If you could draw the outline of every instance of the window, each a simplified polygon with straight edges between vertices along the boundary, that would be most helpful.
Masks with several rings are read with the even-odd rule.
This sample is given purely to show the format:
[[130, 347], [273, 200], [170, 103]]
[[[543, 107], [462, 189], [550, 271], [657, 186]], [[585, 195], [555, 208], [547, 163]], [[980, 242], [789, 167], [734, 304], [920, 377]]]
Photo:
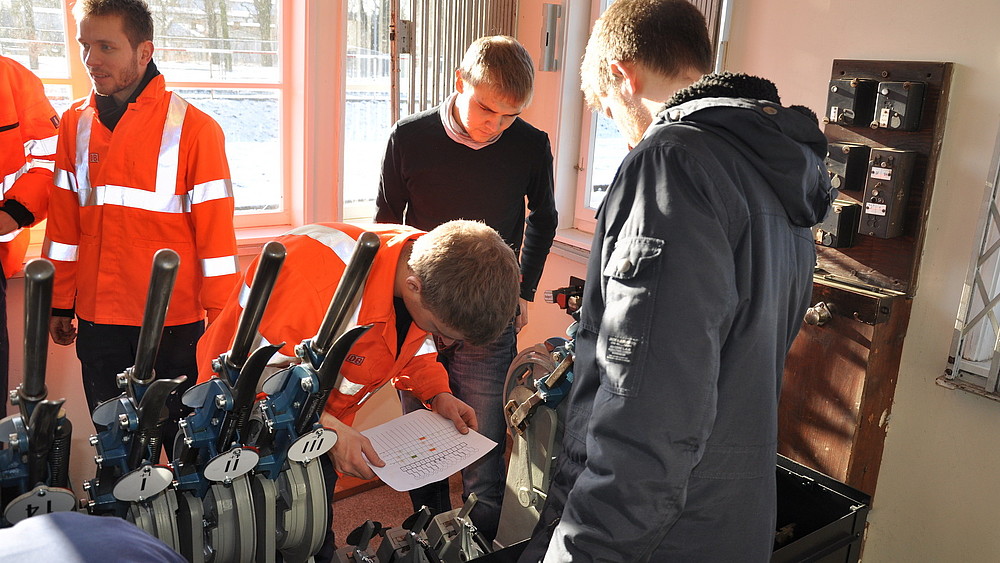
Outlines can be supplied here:
[[374, 201], [378, 185], [381, 161], [389, 131], [393, 123], [392, 98], [392, 59], [390, 41], [390, 0], [349, 0], [347, 10], [347, 52], [344, 71], [346, 76], [345, 128], [343, 200], [344, 217], [371, 220], [374, 215]]
[[[283, 167], [289, 156], [282, 120], [288, 100], [285, 75], [288, 59], [282, 46], [285, 0], [148, 0], [154, 23], [154, 62], [166, 79], [168, 87], [217, 120], [224, 131], [237, 211], [237, 226], [289, 224], [288, 205], [289, 174]], [[75, 21], [69, 12], [72, 0], [0, 0], [0, 53], [26, 65], [42, 78], [53, 105], [60, 113], [69, 107], [72, 100], [89, 94], [90, 86], [75, 38]]]
[[[593, 233], [595, 214], [621, 162], [628, 151], [627, 143], [618, 130], [613, 120], [594, 112], [587, 112], [585, 107], [580, 139], [580, 160], [582, 164], [575, 191], [577, 195], [575, 208], [573, 228]], [[716, 46], [716, 71], [721, 70], [727, 34], [725, 28], [731, 3], [727, 2], [723, 11], [724, 0], [691, 0], [706, 16], [710, 37]], [[596, 19], [614, 0], [594, 0], [594, 20], [589, 22], [588, 31]], [[567, 68], [566, 73], [577, 73], [579, 68]], [[575, 86], [579, 87], [578, 77], [567, 77], [576, 81]], [[567, 56], [565, 60], [579, 60]]]
[[982, 213], [975, 252], [970, 267], [957, 316], [951, 354], [945, 374], [938, 378], [938, 383], [946, 387], [962, 389], [1000, 400], [1000, 135], [999, 133], [984, 200], [987, 204]]

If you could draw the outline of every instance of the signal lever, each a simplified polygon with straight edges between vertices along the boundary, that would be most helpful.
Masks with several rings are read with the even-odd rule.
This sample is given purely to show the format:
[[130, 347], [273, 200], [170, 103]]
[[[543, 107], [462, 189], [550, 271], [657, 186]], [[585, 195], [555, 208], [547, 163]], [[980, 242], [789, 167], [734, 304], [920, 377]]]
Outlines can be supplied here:
[[[74, 493], [69, 489], [68, 474], [72, 426], [62, 407], [64, 400], [48, 401], [45, 380], [49, 320], [54, 272], [53, 264], [44, 259], [35, 259], [25, 266], [25, 313], [24, 382], [10, 393], [11, 404], [19, 407], [19, 413], [0, 420], [0, 440], [8, 445], [0, 453], [0, 488], [5, 494], [3, 500], [3, 525], [11, 525], [30, 516], [74, 509], [76, 505]], [[6, 498], [13, 493], [14, 498]]]

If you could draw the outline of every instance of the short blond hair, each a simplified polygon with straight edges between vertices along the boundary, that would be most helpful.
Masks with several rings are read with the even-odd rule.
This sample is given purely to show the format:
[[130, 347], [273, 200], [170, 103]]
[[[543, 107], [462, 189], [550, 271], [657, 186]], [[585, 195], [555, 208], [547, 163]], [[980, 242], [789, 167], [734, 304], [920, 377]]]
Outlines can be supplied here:
[[457, 331], [472, 345], [484, 345], [496, 340], [515, 316], [518, 304], [520, 275], [517, 261], [513, 251], [494, 230], [480, 221], [455, 220], [444, 223], [414, 241], [408, 264], [421, 283], [421, 304], [451, 328]]
[[533, 94], [534, 69], [532, 60], [526, 49], [512, 37], [498, 35], [481, 37], [473, 42], [467, 50], [458, 71], [461, 79], [475, 87], [485, 85], [493, 89], [507, 102], [515, 106], [523, 106], [529, 103]]
[[712, 46], [703, 14], [689, 0], [615, 0], [595, 24], [587, 45], [581, 68], [581, 88], [590, 107], [600, 112], [600, 97], [607, 94], [619, 81], [612, 75], [610, 63], [616, 61], [637, 63], [654, 72], [672, 78], [691, 68], [703, 74], [712, 71]]

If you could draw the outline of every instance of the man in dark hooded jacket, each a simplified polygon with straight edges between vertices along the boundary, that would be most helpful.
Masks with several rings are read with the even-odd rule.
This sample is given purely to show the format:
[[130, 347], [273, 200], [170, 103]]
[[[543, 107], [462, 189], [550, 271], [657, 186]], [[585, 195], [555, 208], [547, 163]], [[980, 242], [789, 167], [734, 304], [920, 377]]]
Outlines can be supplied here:
[[830, 206], [831, 193], [823, 162], [828, 146], [813, 114], [804, 108], [782, 108], [774, 84], [749, 75], [711, 74], [711, 48], [702, 14], [685, 0], [616, 0], [594, 26], [580, 72], [588, 104], [613, 118], [631, 146], [598, 213], [576, 341], [575, 381], [569, 396], [563, 446], [539, 525], [523, 560], [565, 561], [769, 561], [775, 528], [777, 406], [785, 357], [799, 329], [811, 292], [815, 251], [809, 228], [821, 220]]

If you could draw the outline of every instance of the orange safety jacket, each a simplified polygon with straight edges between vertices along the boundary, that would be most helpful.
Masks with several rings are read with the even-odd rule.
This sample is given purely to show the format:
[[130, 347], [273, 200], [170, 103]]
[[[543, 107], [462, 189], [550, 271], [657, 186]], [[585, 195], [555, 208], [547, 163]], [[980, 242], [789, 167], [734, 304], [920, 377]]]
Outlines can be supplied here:
[[94, 323], [139, 326], [142, 321], [153, 256], [160, 248], [171, 248], [180, 255], [180, 263], [165, 322], [168, 327], [215, 317], [239, 278], [233, 222], [234, 205], [223, 132], [213, 119], [165, 88], [162, 74], [152, 79], [111, 132], [98, 119], [95, 94], [77, 101], [64, 113], [56, 158], [55, 182], [51, 195], [44, 253], [56, 266], [52, 304], [53, 308], [74, 308], [80, 317]]
[[[45, 218], [51, 182], [59, 119], [46, 96], [42, 82], [29, 70], [12, 59], [0, 55], [0, 178], [4, 201], [14, 199], [33, 215], [35, 224]], [[19, 229], [0, 237], [0, 262], [5, 276], [9, 277], [20, 269], [29, 243], [29, 232]]]
[[[362, 297], [347, 326], [374, 324], [355, 344], [341, 370], [344, 377], [340, 388], [332, 392], [325, 410], [347, 424], [352, 423], [356, 410], [382, 385], [390, 381], [399, 389], [411, 391], [425, 403], [439, 393], [450, 391], [446, 371], [437, 360], [437, 351], [430, 334], [411, 324], [399, 353], [393, 295], [397, 264], [405, 243], [425, 234], [412, 228], [396, 225], [375, 225], [365, 226], [331, 223], [300, 226], [276, 239], [286, 247], [286, 256], [258, 329], [264, 343], [285, 343], [279, 354], [294, 356], [294, 346], [316, 335], [359, 236], [367, 230], [378, 234], [381, 244], [362, 292]], [[233, 293], [219, 317], [208, 328], [198, 345], [199, 383], [212, 378], [211, 362], [230, 349], [250, 290], [249, 284], [256, 272], [257, 259], [248, 268], [243, 283]]]

